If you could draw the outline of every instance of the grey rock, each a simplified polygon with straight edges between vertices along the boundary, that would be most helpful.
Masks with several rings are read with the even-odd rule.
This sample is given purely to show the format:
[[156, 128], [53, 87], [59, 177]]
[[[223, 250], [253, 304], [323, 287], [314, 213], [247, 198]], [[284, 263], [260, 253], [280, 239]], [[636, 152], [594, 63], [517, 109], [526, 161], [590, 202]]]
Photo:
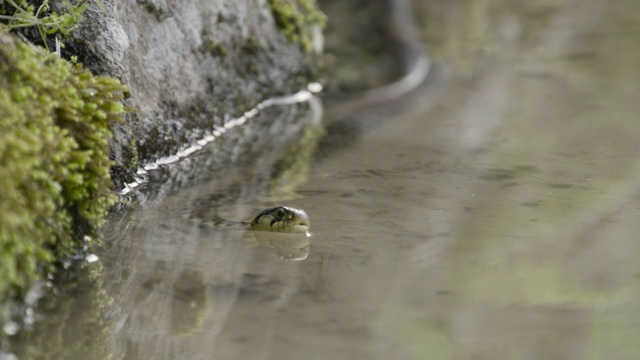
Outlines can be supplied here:
[[112, 149], [116, 164], [114, 175], [116, 186], [131, 179], [132, 164], [138, 161], [142, 163], [176, 152], [179, 147], [194, 141], [205, 130], [222, 124], [226, 118], [241, 114], [269, 96], [296, 91], [306, 82], [312, 70], [312, 56], [304, 54], [299, 45], [289, 41], [279, 32], [267, 1], [231, 0], [201, 0], [184, 3], [176, 0], [143, 0], [133, 1], [117, 0], [104, 3], [109, 8], [105, 15], [94, 2], [86, 13], [81, 26], [66, 39], [63, 55], [68, 56], [77, 54], [80, 61], [95, 74], [104, 74], [118, 78], [129, 87], [131, 95], [126, 104], [135, 109], [128, 117], [126, 123], [116, 125]]

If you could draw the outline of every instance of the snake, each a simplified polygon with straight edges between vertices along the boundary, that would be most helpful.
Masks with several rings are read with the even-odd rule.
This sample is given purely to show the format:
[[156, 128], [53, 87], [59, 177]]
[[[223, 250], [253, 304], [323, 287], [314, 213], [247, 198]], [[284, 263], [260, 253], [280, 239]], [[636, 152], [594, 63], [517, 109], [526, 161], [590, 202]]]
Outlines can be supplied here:
[[248, 221], [236, 221], [227, 219], [219, 215], [215, 208], [208, 207], [205, 211], [197, 210], [193, 211], [189, 218], [193, 223], [203, 227], [213, 227], [225, 229], [235, 229], [251, 231], [268, 232], [293, 233], [307, 233], [310, 229], [310, 218], [304, 210], [281, 205], [268, 208], [262, 211]]
[[252, 221], [248, 224], [249, 229], [248, 234], [245, 238], [246, 243], [251, 246], [260, 246], [268, 249], [277, 255], [280, 259], [287, 260], [305, 260], [309, 254], [310, 248], [309, 236], [310, 238], [310, 219], [304, 210], [294, 208], [285, 206], [279, 206], [270, 208], [264, 210], [254, 217]]
[[259, 246], [268, 249], [284, 260], [305, 260], [309, 254], [310, 246], [310, 218], [304, 210], [286, 206], [275, 206], [264, 210], [248, 221], [234, 221], [222, 218], [217, 213], [206, 216], [207, 220], [203, 220], [203, 215], [191, 217], [191, 220], [196, 222], [198, 226], [205, 227], [211, 226], [220, 229], [242, 230], [246, 232], [243, 237], [248, 247]]
[[310, 219], [304, 210], [294, 208], [285, 206], [276, 206], [264, 210], [254, 217], [249, 224], [245, 224], [253, 235], [250, 234], [244, 238], [249, 246], [260, 246], [268, 249], [279, 257], [284, 260], [305, 260], [309, 254], [310, 245], [309, 241]]
[[286, 206], [277, 206], [275, 207], [267, 208], [254, 217], [249, 223], [243, 223], [248, 226], [248, 229], [254, 231], [267, 231], [293, 233], [307, 233], [310, 229], [310, 220], [306, 212], [303, 210]]

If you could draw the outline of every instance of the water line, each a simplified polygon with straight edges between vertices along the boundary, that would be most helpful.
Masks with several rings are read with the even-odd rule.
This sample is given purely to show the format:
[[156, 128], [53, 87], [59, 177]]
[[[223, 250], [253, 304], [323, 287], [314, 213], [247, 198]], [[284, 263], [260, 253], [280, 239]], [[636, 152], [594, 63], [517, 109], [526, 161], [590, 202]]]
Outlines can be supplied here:
[[[405, 74], [399, 79], [392, 83], [366, 92], [359, 98], [349, 102], [347, 107], [350, 109], [363, 107], [368, 105], [395, 99], [408, 93], [422, 84], [430, 74], [431, 62], [426, 50], [420, 39], [418, 28], [411, 11], [410, 0], [389, 0], [392, 7], [392, 26], [396, 35], [397, 41], [401, 43]], [[138, 169], [133, 182], [126, 184], [124, 188], [116, 191], [117, 195], [124, 196], [128, 195], [139, 186], [148, 182], [147, 178], [148, 172], [158, 170], [163, 166], [174, 164], [187, 157], [199, 151], [219, 137], [230, 130], [243, 125], [262, 110], [272, 106], [286, 106], [308, 102], [318, 93], [322, 91], [322, 85], [314, 82], [309, 84], [303, 89], [293, 94], [269, 98], [263, 101], [237, 118], [231, 120], [222, 126], [214, 126], [213, 130], [187, 147], [180, 150], [175, 154], [163, 157], [149, 163]], [[312, 106], [312, 111], [317, 111], [318, 106]]]
[[318, 112], [318, 107], [313, 100], [316, 94], [322, 91], [322, 85], [314, 82], [308, 84], [305, 88], [293, 94], [269, 98], [261, 102], [238, 118], [231, 119], [222, 126], [214, 126], [212, 131], [188, 146], [180, 149], [177, 153], [162, 157], [154, 161], [147, 163], [142, 167], [138, 168], [133, 182], [125, 184], [124, 188], [114, 191], [120, 196], [127, 196], [137, 188], [149, 181], [147, 176], [150, 171], [155, 171], [161, 169], [161, 167], [177, 163], [181, 160], [188, 157], [197, 152], [223, 135], [228, 131], [243, 125], [249, 120], [257, 115], [260, 111], [272, 106], [286, 106], [309, 102], [312, 104], [312, 111]]

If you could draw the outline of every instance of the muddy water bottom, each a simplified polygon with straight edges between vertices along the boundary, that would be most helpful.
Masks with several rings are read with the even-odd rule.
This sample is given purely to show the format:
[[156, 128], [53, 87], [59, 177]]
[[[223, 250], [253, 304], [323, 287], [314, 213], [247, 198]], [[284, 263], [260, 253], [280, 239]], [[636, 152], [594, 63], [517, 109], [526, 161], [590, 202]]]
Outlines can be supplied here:
[[[69, 296], [50, 308], [50, 319], [65, 319], [64, 335], [31, 342], [25, 349], [84, 341], [86, 350], [57, 358], [105, 358], [108, 353], [131, 359], [640, 359], [640, 264], [637, 260], [640, 229], [639, 104], [640, 52], [636, 50], [639, 21], [629, 14], [638, 14], [640, 4], [623, 0], [614, 8], [596, 0], [533, 4], [515, 10], [495, 0], [468, 11], [477, 23], [463, 17], [459, 22], [473, 28], [485, 14], [488, 23], [470, 33], [492, 36], [472, 59], [455, 53], [455, 64], [443, 60], [434, 74], [439, 78], [403, 98], [357, 110], [348, 119], [333, 119], [329, 108], [325, 120], [330, 131], [337, 122], [353, 120], [361, 127], [346, 147], [318, 149], [323, 155], [296, 176], [282, 176], [284, 152], [272, 151], [268, 159], [232, 169], [221, 179], [192, 186], [115, 217], [107, 230], [99, 264], [87, 265], [89, 275], [67, 288]], [[311, 218], [312, 237], [304, 239], [278, 240], [257, 238], [241, 230], [202, 226], [196, 220], [216, 215], [242, 220], [277, 202], [305, 209]], [[79, 316], [61, 316], [75, 308]]]

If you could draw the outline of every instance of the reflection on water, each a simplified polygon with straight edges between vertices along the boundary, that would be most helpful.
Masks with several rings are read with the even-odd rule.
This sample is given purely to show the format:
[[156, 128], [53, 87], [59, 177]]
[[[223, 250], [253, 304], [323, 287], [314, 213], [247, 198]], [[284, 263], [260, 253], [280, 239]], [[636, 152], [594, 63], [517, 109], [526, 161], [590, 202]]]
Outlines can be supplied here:
[[[195, 359], [210, 352], [235, 304], [248, 296], [264, 296], [263, 292], [272, 292], [275, 301], [287, 303], [279, 292], [284, 289], [293, 295], [298, 287], [296, 279], [289, 276], [270, 276], [252, 268], [261, 265], [268, 268], [284, 268], [283, 273], [295, 274], [296, 263], [282, 260], [303, 260], [309, 255], [310, 243], [308, 234], [276, 234], [247, 231], [237, 222], [252, 219], [261, 209], [275, 205], [271, 202], [274, 197], [281, 199], [292, 191], [287, 184], [303, 181], [308, 172], [308, 165], [301, 165], [291, 159], [291, 152], [298, 154], [297, 160], [306, 164], [321, 133], [315, 120], [316, 113], [307, 110], [299, 112], [298, 119], [288, 127], [298, 126], [298, 142], [275, 143], [260, 156], [244, 158], [239, 166], [218, 168], [210, 171], [211, 178], [170, 194], [142, 203], [142, 208], [115, 215], [105, 231], [105, 248], [100, 255], [105, 265], [105, 277], [113, 279], [107, 288], [115, 299], [113, 308], [122, 324], [111, 338], [112, 351], [127, 358], [154, 359]], [[299, 200], [291, 200], [291, 206], [300, 206]], [[232, 220], [223, 223], [220, 219]]]
[[269, 250], [275, 254], [281, 259], [286, 260], [304, 260], [308, 257], [310, 249], [310, 233], [281, 233], [259, 232], [251, 232], [249, 235], [249, 239], [248, 243], [252, 245], [258, 245]]
[[186, 336], [199, 332], [204, 321], [208, 316], [212, 305], [209, 302], [206, 291], [206, 286], [201, 273], [184, 271], [173, 285], [171, 310], [170, 312], [172, 317], [171, 322], [172, 335], [181, 335]]
[[[339, 151], [319, 149], [329, 154], [311, 165], [292, 165], [292, 152], [311, 156], [315, 142], [300, 145], [282, 144], [237, 167], [207, 172], [179, 191], [180, 185], [113, 217], [105, 234], [105, 248], [99, 253], [104, 269], [99, 279], [83, 283], [97, 299], [59, 298], [60, 321], [69, 337], [53, 337], [14, 350], [20, 354], [70, 343], [66, 339], [97, 332], [83, 344], [102, 356], [105, 349], [131, 359], [640, 359], [640, 263], [636, 259], [640, 249], [640, 177], [639, 68], [640, 1], [624, 0], [613, 3], [602, 0], [534, 1], [523, 4], [502, 0], [481, 0], [472, 2], [421, 1], [425, 23], [451, 31], [424, 30], [440, 60], [439, 71], [443, 78], [436, 89], [426, 86], [392, 103], [372, 104], [354, 117], [369, 117], [378, 127], [364, 131]], [[313, 221], [313, 236], [292, 240], [251, 238], [242, 230], [203, 226], [188, 219], [191, 215], [243, 220], [277, 201], [305, 209]], [[71, 308], [90, 312], [99, 325], [66, 320]], [[59, 358], [80, 359], [77, 352]]]
[[[76, 264], [66, 272], [61, 274], [62, 278], [56, 280], [58, 292], [65, 296], [52, 296], [39, 304], [36, 322], [33, 329], [28, 329], [20, 332], [11, 339], [12, 351], [20, 355], [20, 359], [78, 359], [99, 360], [110, 359], [111, 351], [108, 346], [110, 337], [113, 333], [114, 327], [109, 315], [113, 300], [104, 290], [104, 281], [102, 277], [103, 266], [98, 263], [87, 265]], [[4, 360], [2, 352], [0, 358]]]

